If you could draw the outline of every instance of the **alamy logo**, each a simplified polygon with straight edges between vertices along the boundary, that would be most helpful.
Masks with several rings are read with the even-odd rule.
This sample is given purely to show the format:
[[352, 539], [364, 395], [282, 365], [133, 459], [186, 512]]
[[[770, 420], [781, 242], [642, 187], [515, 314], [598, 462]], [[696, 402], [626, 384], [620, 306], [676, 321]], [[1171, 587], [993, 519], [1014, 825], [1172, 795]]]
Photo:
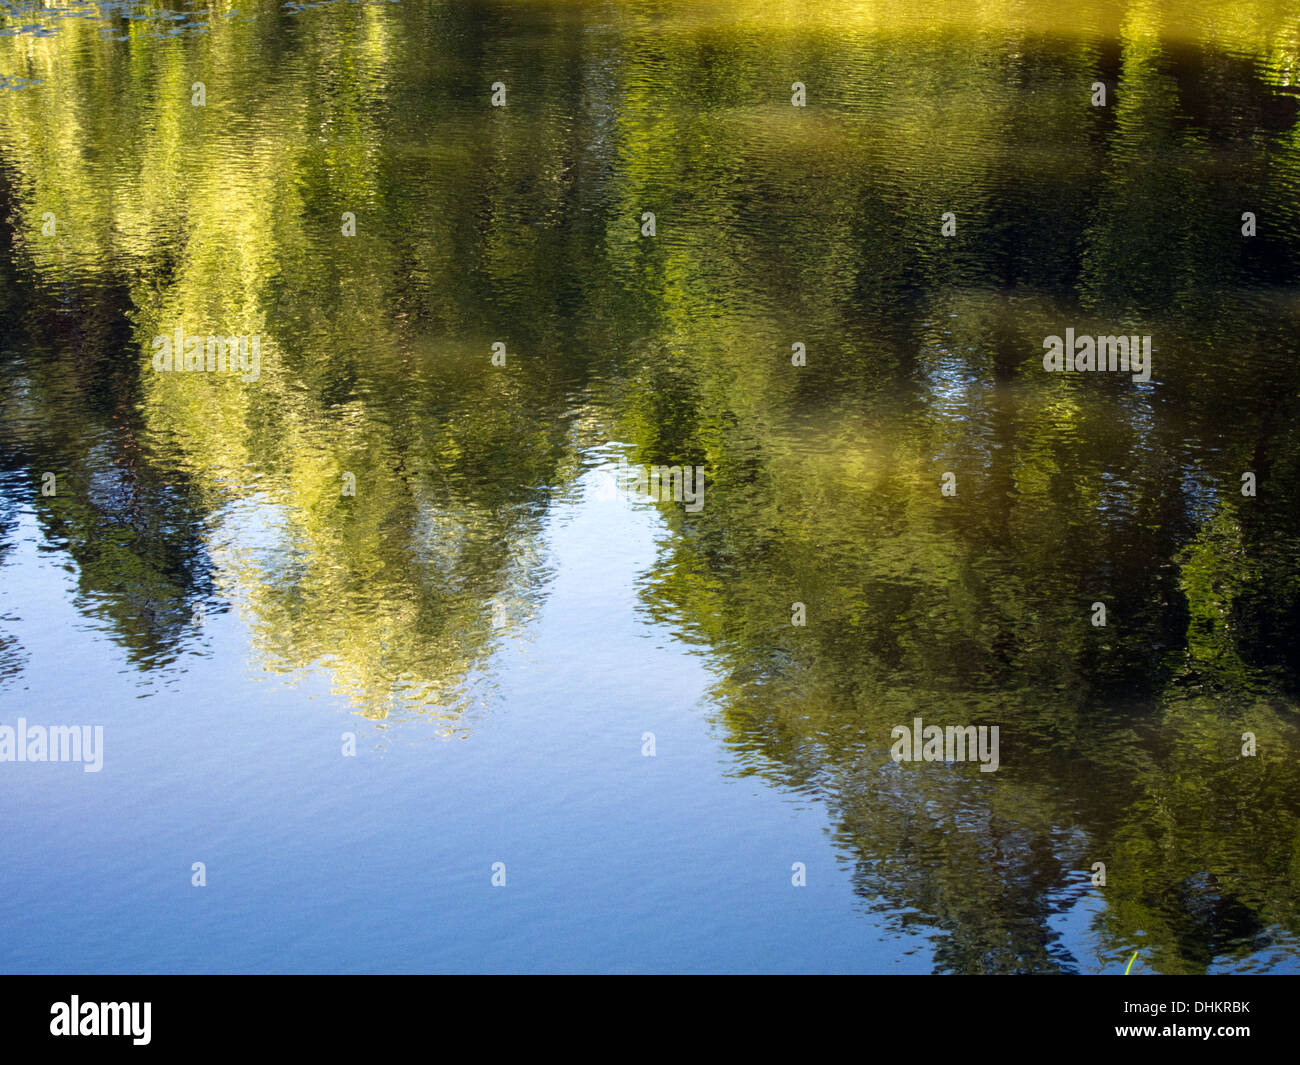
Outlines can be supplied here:
[[890, 737], [896, 741], [891, 748], [891, 757], [895, 762], [910, 761], [974, 761], [978, 755], [981, 772], [993, 772], [999, 768], [999, 726], [923, 726], [922, 718], [914, 718], [913, 727], [894, 726]]
[[0, 762], [82, 762], [84, 772], [98, 772], [103, 766], [103, 726], [52, 726], [28, 725], [26, 718], [18, 718], [17, 728], [0, 724]]
[[160, 335], [153, 339], [152, 365], [156, 372], [233, 372], [237, 370], [242, 373], [241, 380], [248, 383], [257, 381], [260, 375], [260, 335], [246, 336], [185, 336], [182, 326], [177, 326], [172, 335]]
[[1054, 335], [1044, 338], [1043, 368], [1049, 372], [1090, 371], [1130, 372], [1134, 381], [1150, 381], [1152, 336], [1076, 336], [1073, 327], [1066, 329], [1064, 340], [1059, 336]]
[[151, 1038], [151, 1003], [105, 1002], [89, 1002], [81, 1003], [78, 996], [73, 995], [69, 1002], [55, 1002], [51, 1007], [50, 1033], [54, 1036], [132, 1036], [133, 1045], [149, 1045]]

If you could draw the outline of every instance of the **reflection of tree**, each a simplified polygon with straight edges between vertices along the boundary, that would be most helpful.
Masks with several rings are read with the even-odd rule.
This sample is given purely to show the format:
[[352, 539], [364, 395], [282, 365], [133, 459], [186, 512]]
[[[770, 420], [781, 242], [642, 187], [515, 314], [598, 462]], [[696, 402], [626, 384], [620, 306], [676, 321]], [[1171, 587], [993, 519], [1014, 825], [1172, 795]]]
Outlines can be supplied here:
[[[9, 429], [16, 421], [10, 388], [0, 389], [0, 518], [0, 571], [13, 545], [13, 538], [18, 520], [18, 493], [9, 488], [11, 478], [23, 478], [22, 466], [14, 436]], [[6, 338], [14, 335], [11, 326], [17, 312], [12, 256], [13, 236], [7, 208], [0, 211], [0, 329]], [[27, 659], [19, 639], [0, 627], [0, 687], [20, 673]], [[15, 356], [12, 340], [0, 347], [0, 374], [6, 382], [13, 379], [12, 369]], [[11, 203], [12, 191], [8, 170], [0, 164], [0, 207], [7, 207]]]
[[[396, 119], [389, 95], [413, 70], [453, 70], [448, 41], [435, 45], [443, 60], [412, 57], [402, 74], [393, 68], [397, 22], [364, 7], [303, 29], [304, 61], [260, 84], [274, 42], [267, 25], [215, 24], [210, 41], [188, 43], [206, 79], [210, 107], [238, 110], [241, 124], [215, 124], [189, 102], [190, 71], [173, 48], [154, 66], [52, 69], [41, 91], [0, 101], [0, 125], [24, 180], [17, 258], [54, 300], [81, 283], [99, 307], [78, 303], [75, 351], [32, 363], [49, 368], [31, 394], [51, 425], [78, 438], [40, 442], [19, 462], [40, 471], [55, 449], [83, 468], [47, 506], [50, 530], [77, 560], [88, 602], [102, 600], [124, 639], [139, 627], [172, 644], [188, 624], [194, 593], [207, 594], [210, 550], [221, 595], [247, 604], [259, 648], [269, 660], [293, 668], [323, 659], [366, 712], [383, 714], [393, 705], [446, 706], [474, 660], [492, 646], [494, 613], [510, 625], [525, 616], [543, 570], [535, 548], [541, 510], [574, 467], [566, 422], [569, 390], [581, 384], [585, 325], [571, 328], [573, 294], [554, 262], [591, 257], [592, 217], [563, 182], [537, 181], [570, 170], [583, 133], [517, 98], [493, 159], [477, 160], [478, 127], [451, 128], [434, 93]], [[149, 367], [150, 340], [178, 325], [194, 334], [259, 334], [263, 339], [262, 377], [254, 386], [214, 375], [155, 375]], [[79, 161], [108, 157], [140, 195], [122, 198]], [[61, 406], [54, 386], [89, 365], [107, 368]], [[44, 129], [51, 105], [63, 116], [85, 115], [84, 129], [51, 136]], [[411, 159], [411, 144], [430, 144], [447, 180], [428, 181], [428, 159]], [[94, 426], [74, 412], [114, 396], [115, 412]], [[104, 121], [106, 101], [129, 97], [132, 122]], [[59, 215], [62, 240], [40, 239], [40, 212]], [[175, 583], [189, 568], [166, 552], [198, 552], [190, 588]], [[345, 241], [338, 230], [344, 208], [358, 215], [358, 237]], [[508, 368], [488, 366], [489, 343], [508, 342]], [[96, 536], [118, 514], [135, 535]], [[94, 28], [68, 23], [60, 28], [65, 42]], [[341, 495], [343, 472], [356, 475], [356, 497]], [[554, 355], [562, 345], [573, 377], [556, 371]], [[536, 66], [541, 57], [521, 53], [506, 62]], [[239, 500], [251, 493], [259, 505], [251, 519]], [[200, 509], [177, 518], [176, 498]], [[97, 437], [130, 454], [108, 456]]]
[[[784, 116], [772, 116], [779, 134], [751, 125], [715, 162], [717, 182], [673, 190], [686, 235], [652, 250], [614, 245], [629, 276], [642, 276], [662, 319], [623, 393], [623, 432], [645, 461], [703, 461], [709, 469], [709, 503], [699, 516], [664, 510], [672, 533], [648, 585], [647, 608], [720, 651], [725, 668], [716, 691], [731, 740], [748, 766], [823, 797], [835, 811], [864, 897], [939, 929], [938, 965], [958, 972], [1051, 969], [1084, 964], [1061, 953], [1048, 919], [1067, 897], [1083, 902], [1092, 861], [1110, 865], [1104, 942], [1118, 953], [1142, 930], [1161, 970], [1192, 971], [1261, 946], [1280, 928], [1295, 934], [1296, 789], [1281, 760], [1297, 748], [1284, 647], [1296, 639], [1296, 517], [1284, 491], [1252, 502], [1237, 494], [1241, 470], [1294, 465], [1287, 415], [1297, 382], [1289, 352], [1295, 309], [1263, 294], [1258, 281], [1284, 274], [1295, 247], [1241, 249], [1237, 215], [1216, 223], [1234, 176], [1214, 169], [1203, 133], [1173, 118], [1184, 56], [1170, 62], [1150, 27], [1125, 30], [1118, 120], [1045, 177], [1040, 156], [996, 155], [1003, 173], [972, 181], [992, 138], [1022, 129], [1024, 97], [988, 86], [980, 134], [963, 154], [960, 126], [940, 154], [873, 124], [886, 149], [870, 151], [853, 126], [799, 128], [796, 151], [783, 154]], [[1071, 323], [1081, 332], [1113, 333], [1117, 313], [1127, 330], [1160, 337], [1159, 392], [1112, 378], [1049, 377], [1037, 369], [1041, 338]], [[1253, 199], [1270, 215], [1291, 201], [1293, 149], [1251, 68], [1207, 58], [1259, 125], [1236, 133], [1235, 166], [1254, 175]], [[941, 766], [893, 766], [887, 759], [889, 728], [919, 715], [931, 723], [999, 723], [1010, 759], [993, 780]], [[625, 215], [694, 158], [689, 144], [739, 124], [735, 117], [675, 116], [632, 98], [627, 153], [641, 127], [653, 128], [640, 169], [629, 161]], [[934, 224], [944, 207], [992, 241], [957, 247], [966, 275], [987, 278], [998, 291], [953, 289], [954, 266], [910, 220]], [[798, 335], [822, 358], [815, 374], [792, 370], [784, 353]], [[1094, 72], [1085, 50], [1055, 59], [1084, 86]], [[1168, 246], [1157, 222], [1172, 211], [1194, 221]], [[1241, 731], [1258, 734], [1271, 759], [1239, 759]], [[960, 503], [938, 495], [941, 471], [959, 471]], [[1100, 598], [1112, 611], [1106, 629], [1089, 624], [1089, 605]], [[808, 628], [790, 627], [792, 602], [808, 604]], [[758, 298], [736, 297], [735, 277], [754, 280]], [[944, 80], [951, 85], [977, 68], [964, 64]], [[1188, 458], [1189, 438], [1214, 444]]]
[[[0, 318], [6, 346], [2, 370], [7, 382], [0, 414], [4, 446], [0, 466], [14, 499], [31, 500], [47, 541], [68, 551], [77, 567], [82, 609], [105, 620], [132, 658], [148, 666], [172, 658], [176, 642], [191, 624], [192, 604], [210, 593], [209, 563], [199, 536], [203, 510], [189, 480], [147, 454], [140, 441], [146, 430], [132, 402], [133, 373], [113, 354], [130, 340], [122, 319], [123, 295], [119, 279], [109, 276], [92, 285], [82, 276], [40, 278], [54, 293], [31, 295], [21, 257], [12, 253], [4, 258], [6, 300]], [[40, 492], [44, 473], [54, 473], [56, 494], [48, 497]], [[13, 185], [0, 181], [0, 206], [8, 207]]]

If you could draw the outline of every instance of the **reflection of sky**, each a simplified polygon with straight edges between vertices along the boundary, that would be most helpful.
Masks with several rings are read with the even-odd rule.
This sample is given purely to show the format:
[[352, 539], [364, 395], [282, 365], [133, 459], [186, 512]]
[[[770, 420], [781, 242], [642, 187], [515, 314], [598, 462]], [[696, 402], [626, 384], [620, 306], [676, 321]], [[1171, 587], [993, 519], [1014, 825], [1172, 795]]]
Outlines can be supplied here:
[[982, 397], [984, 362], [976, 348], [968, 347], [964, 352], [952, 350], [953, 333], [951, 329], [945, 329], [936, 338], [933, 334], [919, 356], [928, 395], [931, 397], [931, 406], [936, 412], [955, 417], [968, 413], [973, 405]]
[[1207, 470], [1195, 464], [1189, 463], [1182, 467], [1182, 492], [1186, 503], [1189, 516], [1199, 521], [1208, 520], [1219, 506], [1220, 500], [1220, 488], [1218, 483], [1223, 477], [1222, 472]]
[[1123, 477], [1108, 471], [1101, 471], [1096, 511], [1101, 518], [1119, 523], [1132, 519], [1136, 515], [1137, 493], [1137, 486]]
[[976, 345], [954, 345], [953, 328], [943, 330], [940, 338], [931, 338], [919, 356], [928, 409], [935, 418], [943, 423], [941, 453], [935, 457], [952, 465], [960, 486], [962, 469], [969, 469], [973, 454], [979, 456], [978, 465], [988, 466], [993, 444], [987, 429], [989, 412], [987, 408], [990, 385], [987, 361]]

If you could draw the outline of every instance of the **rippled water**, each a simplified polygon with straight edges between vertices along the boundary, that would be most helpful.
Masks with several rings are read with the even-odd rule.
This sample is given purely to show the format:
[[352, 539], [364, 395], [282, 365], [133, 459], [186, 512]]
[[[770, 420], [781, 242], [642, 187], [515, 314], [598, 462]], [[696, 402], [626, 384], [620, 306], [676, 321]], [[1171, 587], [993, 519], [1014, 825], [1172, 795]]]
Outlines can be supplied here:
[[[344, 2], [162, 8], [115, 1], [0, 5], [0, 723], [103, 725], [103, 768], [0, 761], [0, 966], [7, 971], [610, 970], [1120, 971], [1135, 950], [1151, 972], [1300, 971], [1300, 661], [1300, 439], [1300, 14], [1286, 2], [924, 3]], [[1064, 333], [1151, 336], [1151, 374], [1045, 372], [1044, 339]], [[1000, 763], [892, 760], [894, 728], [925, 724], [999, 727]], [[184, 337], [258, 337], [258, 362], [241, 373], [155, 371], [153, 360], [178, 327]], [[703, 504], [630, 498], [614, 486], [624, 466], [702, 467]]]

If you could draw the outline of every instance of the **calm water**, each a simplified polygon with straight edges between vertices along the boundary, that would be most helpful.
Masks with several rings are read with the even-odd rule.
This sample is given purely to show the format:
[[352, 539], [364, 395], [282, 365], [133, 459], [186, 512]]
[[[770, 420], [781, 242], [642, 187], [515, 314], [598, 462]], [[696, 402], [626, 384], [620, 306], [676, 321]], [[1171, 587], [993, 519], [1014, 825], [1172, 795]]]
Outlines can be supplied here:
[[[0, 723], [103, 725], [103, 766], [0, 762], [0, 969], [7, 971], [713, 970], [1118, 973], [1138, 950], [1137, 972], [1300, 972], [1300, 436], [1300, 14], [1286, 2], [897, 3], [220, 2], [209, 7], [6, 0], [0, 32]], [[1044, 371], [1043, 340], [1065, 332], [1152, 336], [1151, 379]], [[891, 760], [892, 728], [924, 722], [1000, 728], [1000, 765]], [[259, 336], [258, 375], [154, 371], [154, 337]], [[619, 464], [704, 467], [703, 508], [613, 492]]]

